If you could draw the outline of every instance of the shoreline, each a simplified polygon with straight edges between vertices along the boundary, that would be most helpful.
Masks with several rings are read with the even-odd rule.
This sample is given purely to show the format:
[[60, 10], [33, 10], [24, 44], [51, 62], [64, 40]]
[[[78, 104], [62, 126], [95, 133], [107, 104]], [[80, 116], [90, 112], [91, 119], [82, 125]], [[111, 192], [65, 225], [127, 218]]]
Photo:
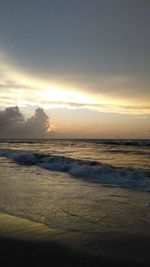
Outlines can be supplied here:
[[0, 214], [0, 235], [1, 257], [2, 266], [58, 266], [112, 266], [113, 263], [116, 266], [150, 266], [150, 236], [143, 235], [128, 234], [121, 232], [116, 233], [114, 232], [109, 233], [105, 232], [99, 235], [80, 233], [82, 232], [73, 232], [65, 230], [61, 230], [49, 227], [41, 223], [36, 223], [29, 220], [1, 213]]

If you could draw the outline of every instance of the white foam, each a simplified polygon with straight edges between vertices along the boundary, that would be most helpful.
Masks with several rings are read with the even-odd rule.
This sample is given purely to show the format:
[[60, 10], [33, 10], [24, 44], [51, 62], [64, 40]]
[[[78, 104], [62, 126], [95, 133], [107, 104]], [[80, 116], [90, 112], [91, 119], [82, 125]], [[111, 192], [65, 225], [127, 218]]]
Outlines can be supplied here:
[[3, 156], [11, 159], [17, 162], [18, 163], [23, 164], [32, 165], [36, 163], [36, 159], [35, 155], [31, 152], [19, 152], [15, 151], [15, 152], [11, 150], [7, 150], [3, 149], [5, 150], [0, 150], [0, 156]]
[[44, 162], [40, 163], [41, 167], [51, 170], [60, 171], [66, 172], [75, 177], [87, 179], [92, 182], [96, 182], [115, 185], [138, 189], [149, 191], [150, 189], [150, 179], [147, 178], [142, 170], [140, 170], [132, 168], [115, 168], [106, 164], [99, 164], [93, 165], [86, 163], [84, 165], [83, 161], [76, 160], [74, 161], [71, 159], [70, 163], [68, 160], [66, 162], [60, 158], [57, 158], [54, 162], [51, 158], [49, 159], [47, 158]]
[[93, 162], [85, 160], [80, 160], [62, 156], [51, 155], [35, 154], [31, 152], [25, 151], [18, 151], [8, 150], [2, 149], [4, 150], [0, 150], [0, 156], [6, 157], [11, 159], [19, 164], [32, 165], [36, 165], [42, 168], [48, 169], [49, 170], [65, 172], [69, 174], [74, 177], [84, 179], [87, 181], [113, 185], [116, 186], [121, 186], [139, 190], [150, 191], [150, 174], [141, 169], [130, 168], [118, 167], [114, 167], [110, 165], [106, 164], [102, 164], [97, 162]]

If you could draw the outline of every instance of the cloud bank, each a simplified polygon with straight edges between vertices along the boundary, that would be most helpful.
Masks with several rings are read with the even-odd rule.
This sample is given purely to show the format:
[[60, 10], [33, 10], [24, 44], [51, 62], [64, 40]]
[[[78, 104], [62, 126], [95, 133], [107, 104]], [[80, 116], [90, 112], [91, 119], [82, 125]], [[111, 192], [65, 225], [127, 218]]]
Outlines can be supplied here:
[[18, 107], [14, 107], [10, 107], [5, 109], [4, 111], [0, 111], [0, 138], [48, 138], [50, 135], [50, 131], [49, 133], [50, 127], [50, 122], [49, 118], [46, 114], [42, 108], [38, 108], [35, 110], [35, 114], [33, 116], [26, 120], [25, 119], [23, 115], [20, 111]]

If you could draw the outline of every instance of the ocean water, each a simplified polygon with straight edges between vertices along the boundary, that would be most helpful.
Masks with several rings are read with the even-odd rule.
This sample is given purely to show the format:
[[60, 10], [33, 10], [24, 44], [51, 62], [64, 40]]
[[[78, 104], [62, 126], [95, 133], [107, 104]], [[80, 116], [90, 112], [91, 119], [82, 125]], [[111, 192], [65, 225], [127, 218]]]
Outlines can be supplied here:
[[23, 140], [1, 140], [0, 145], [0, 212], [7, 213], [47, 224], [47, 226], [75, 231], [98, 233], [102, 231], [113, 231], [116, 229], [132, 231], [149, 231], [150, 215], [150, 198], [149, 194], [150, 188], [150, 140]]

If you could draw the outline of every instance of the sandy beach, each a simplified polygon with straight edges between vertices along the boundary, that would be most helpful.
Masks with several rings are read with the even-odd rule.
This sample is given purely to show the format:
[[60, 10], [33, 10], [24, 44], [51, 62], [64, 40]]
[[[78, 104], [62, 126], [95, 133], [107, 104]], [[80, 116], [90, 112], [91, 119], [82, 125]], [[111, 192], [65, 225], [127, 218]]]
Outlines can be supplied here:
[[1, 266], [69, 266], [111, 266], [115, 263], [115, 266], [150, 266], [150, 237], [146, 236], [134, 235], [122, 233], [105, 233], [97, 235], [66, 231], [50, 228], [43, 224], [37, 223], [17, 217], [1, 213], [0, 216], [0, 228]]

